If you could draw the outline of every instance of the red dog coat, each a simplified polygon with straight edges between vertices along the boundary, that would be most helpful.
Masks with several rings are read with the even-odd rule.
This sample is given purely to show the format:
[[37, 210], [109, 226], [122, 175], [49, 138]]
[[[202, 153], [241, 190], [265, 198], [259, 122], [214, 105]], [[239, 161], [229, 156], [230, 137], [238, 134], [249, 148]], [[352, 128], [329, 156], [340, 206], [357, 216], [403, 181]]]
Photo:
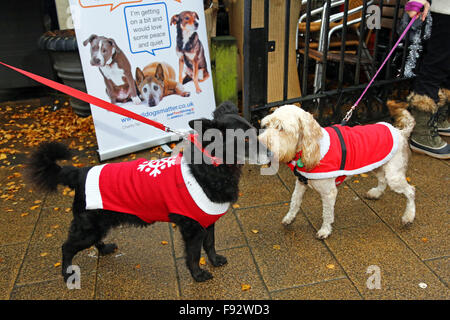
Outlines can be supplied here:
[[181, 154], [177, 157], [171, 157], [158, 160], [152, 160], [140, 159], [129, 162], [107, 164], [93, 167], [89, 170], [86, 181], [86, 209], [103, 209], [132, 214], [149, 223], [157, 221], [169, 222], [168, 213], [180, 214], [193, 219], [206, 228], [218, 220], [228, 209], [229, 203], [215, 203], [210, 200], [190, 172], [190, 171]]
[[295, 159], [287, 164], [292, 170], [296, 170], [299, 174], [308, 179], [336, 178], [336, 185], [342, 183], [346, 176], [358, 174], [370, 171], [381, 166], [391, 159], [396, 152], [398, 148], [399, 131], [389, 124], [384, 122], [374, 124], [352, 127], [336, 125], [331, 127], [322, 128], [323, 137], [320, 142], [321, 159], [319, 165], [308, 171], [304, 168], [301, 162], [301, 151], [297, 154]]

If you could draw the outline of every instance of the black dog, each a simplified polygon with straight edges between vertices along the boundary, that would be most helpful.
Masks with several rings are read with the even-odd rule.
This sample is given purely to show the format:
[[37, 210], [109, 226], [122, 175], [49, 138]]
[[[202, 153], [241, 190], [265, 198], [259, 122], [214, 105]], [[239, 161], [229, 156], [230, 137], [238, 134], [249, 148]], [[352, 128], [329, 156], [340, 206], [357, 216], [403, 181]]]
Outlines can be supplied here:
[[[70, 153], [66, 146], [59, 143], [43, 143], [31, 157], [27, 167], [29, 179], [42, 190], [56, 191], [57, 185], [62, 184], [75, 190], [75, 196], [73, 204], [73, 219], [66, 242], [62, 245], [62, 271], [65, 281], [71, 274], [67, 273], [67, 269], [72, 263], [73, 257], [80, 251], [94, 245], [102, 256], [114, 252], [118, 247], [114, 244], [104, 244], [102, 240], [111, 228], [126, 224], [140, 227], [149, 225], [149, 223], [132, 214], [100, 209], [92, 210], [86, 210], [86, 200], [85, 189], [88, 172], [91, 168], [78, 168], [71, 166], [59, 166], [55, 161], [65, 159], [70, 159]], [[231, 162], [216, 166], [203, 162], [199, 164], [193, 164], [187, 161], [190, 172], [211, 202], [220, 204], [237, 202], [239, 192], [238, 187], [241, 172], [242, 162], [242, 156], [236, 153]], [[202, 244], [212, 266], [221, 266], [227, 263], [226, 258], [215, 253], [214, 224], [204, 228], [199, 222], [184, 215], [169, 213], [169, 220], [179, 226], [185, 244], [186, 262], [193, 278], [197, 281], [204, 281], [213, 277], [209, 272], [200, 268], [199, 263]], [[201, 124], [200, 136], [208, 129], [218, 129], [221, 135], [225, 137], [227, 129], [241, 129], [245, 131], [253, 128], [246, 120], [239, 116], [237, 108], [230, 103], [224, 103], [215, 110], [213, 120], [205, 119], [191, 120], [189, 125], [193, 128]], [[183, 157], [194, 159], [198, 149], [191, 145], [185, 147]], [[223, 144], [222, 154], [226, 156], [227, 148], [237, 146], [237, 137], [233, 142]], [[253, 139], [257, 141], [256, 130], [250, 130]], [[211, 142], [202, 141], [203, 147], [207, 148]], [[244, 158], [252, 158], [247, 150]]]

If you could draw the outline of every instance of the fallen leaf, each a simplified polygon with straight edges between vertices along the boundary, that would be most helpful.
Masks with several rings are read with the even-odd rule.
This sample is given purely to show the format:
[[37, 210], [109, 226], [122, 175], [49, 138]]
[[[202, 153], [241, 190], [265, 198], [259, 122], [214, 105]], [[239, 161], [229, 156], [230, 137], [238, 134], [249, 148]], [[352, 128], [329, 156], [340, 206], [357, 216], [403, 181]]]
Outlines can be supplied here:
[[169, 243], [166, 241], [161, 241], [162, 246], [163, 245], [167, 245]]
[[201, 257], [199, 261], [199, 264], [202, 265], [206, 265], [206, 261], [205, 257]]
[[410, 177], [406, 177], [407, 182], [411, 182], [411, 178]]
[[368, 174], [363, 173], [359, 175], [362, 177], [365, 178], [369, 177], [368, 176]]
[[240, 208], [240, 205], [238, 204], [233, 204], [232, 207], [235, 208]]
[[40, 207], [40, 205], [37, 205], [30, 207], [30, 210], [34, 210]]
[[47, 238], [49, 238], [53, 236], [53, 234], [49, 233], [48, 233], [44, 236]]
[[241, 284], [241, 290], [243, 291], [247, 291], [251, 289], [251, 285], [247, 284]]
[[273, 249], [278, 250], [282, 249], [281, 248], [280, 245], [273, 245]]
[[355, 183], [359, 183], [361, 181], [357, 180], [352, 181]]
[[61, 209], [58, 207], [54, 207], [53, 209], [54, 211], [58, 211]]
[[420, 240], [425, 243], [429, 241], [428, 240], [426, 237], [424, 237]]
[[62, 265], [60, 264], [62, 263], [58, 262], [54, 264], [54, 267], [58, 267]]
[[48, 255], [48, 253], [47, 252], [43, 252], [39, 254], [41, 255], [39, 256], [44, 257]]
[[52, 229], [56, 229], [59, 228], [59, 225], [55, 225], [51, 226]]
[[139, 265], [138, 263], [135, 267], [136, 269], [140, 269], [141, 267], [140, 263]]
[[71, 208], [67, 208], [66, 207], [65, 212], [70, 212], [71, 210]]
[[255, 234], [259, 233], [259, 230], [255, 229], [252, 229], [251, 232]]
[[37, 204], [43, 203], [42, 202], [42, 200], [37, 200], [32, 203]]
[[29, 214], [27, 211], [26, 213], [22, 213], [21, 216], [22, 217], [28, 216]]
[[333, 264], [328, 264], [325, 266], [329, 269], [335, 269], [335, 265]]

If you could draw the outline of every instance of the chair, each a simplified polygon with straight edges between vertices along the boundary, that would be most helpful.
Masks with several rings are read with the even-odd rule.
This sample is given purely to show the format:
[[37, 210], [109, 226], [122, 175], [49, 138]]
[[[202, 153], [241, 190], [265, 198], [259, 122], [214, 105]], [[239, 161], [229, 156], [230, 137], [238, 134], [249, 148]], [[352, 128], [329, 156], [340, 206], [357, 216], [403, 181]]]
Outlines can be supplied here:
[[[311, 42], [309, 45], [309, 51], [308, 56], [316, 61], [315, 77], [314, 82], [314, 92], [316, 93], [320, 89], [323, 67], [321, 63], [323, 58], [323, 54], [325, 50], [325, 41], [327, 38], [327, 60], [336, 61], [340, 61], [340, 50], [328, 51], [329, 48], [341, 47], [341, 41], [331, 41], [332, 35], [343, 28], [343, 23], [344, 11], [329, 16], [329, 31], [327, 35], [325, 33], [325, 25], [321, 22], [326, 19], [326, 15], [328, 10], [326, 3], [321, 7], [311, 11], [311, 18], [321, 13], [321, 18], [310, 23], [310, 32], [320, 32], [318, 42]], [[359, 38], [359, 26], [362, 20], [363, 0], [349, 0], [349, 5], [347, 17], [347, 26], [354, 30]], [[344, 62], [354, 64], [357, 62], [356, 50], [345, 50], [350, 46], [359, 46], [359, 40], [348, 40], [345, 42], [344, 55]], [[296, 41], [297, 52], [304, 54], [305, 50], [299, 48], [298, 37], [298, 33], [306, 31], [306, 22], [304, 22], [307, 16], [306, 12], [300, 18], [298, 22], [298, 27]], [[366, 57], [362, 57], [360, 61], [362, 65], [371, 65], [371, 58], [367, 48], [367, 42], [370, 36], [371, 31], [369, 29], [369, 35], [363, 42], [363, 51]], [[337, 0], [330, 3], [330, 9], [337, 6], [344, 4], [346, 0]], [[373, 0], [367, 1], [367, 6], [372, 4]], [[301, 2], [306, 4], [306, 0]]]

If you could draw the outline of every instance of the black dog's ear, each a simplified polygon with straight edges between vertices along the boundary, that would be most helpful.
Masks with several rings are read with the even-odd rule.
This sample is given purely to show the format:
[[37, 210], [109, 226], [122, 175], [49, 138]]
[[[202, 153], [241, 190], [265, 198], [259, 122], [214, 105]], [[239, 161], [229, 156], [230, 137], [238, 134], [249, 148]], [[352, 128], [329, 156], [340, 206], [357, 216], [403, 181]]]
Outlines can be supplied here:
[[89, 38], [84, 41], [83, 44], [85, 46], [89, 43], [91, 43], [94, 39], [98, 37], [96, 34], [92, 34]]
[[211, 128], [215, 127], [215, 121], [213, 120], [208, 119], [204, 118], [200, 118], [202, 119], [198, 119], [190, 120], [189, 123], [188, 123], [191, 128], [200, 133], [202, 133], [207, 130]]
[[196, 20], [199, 20], [199, 17], [197, 13], [195, 11], [194, 13]]
[[237, 114], [240, 112], [239, 111], [235, 104], [229, 101], [227, 101], [220, 104], [213, 113], [214, 120], [219, 118], [226, 114]]
[[178, 23], [179, 19], [179, 15], [178, 14], [173, 16], [172, 16], [171, 20], [170, 25], [176, 25]]

